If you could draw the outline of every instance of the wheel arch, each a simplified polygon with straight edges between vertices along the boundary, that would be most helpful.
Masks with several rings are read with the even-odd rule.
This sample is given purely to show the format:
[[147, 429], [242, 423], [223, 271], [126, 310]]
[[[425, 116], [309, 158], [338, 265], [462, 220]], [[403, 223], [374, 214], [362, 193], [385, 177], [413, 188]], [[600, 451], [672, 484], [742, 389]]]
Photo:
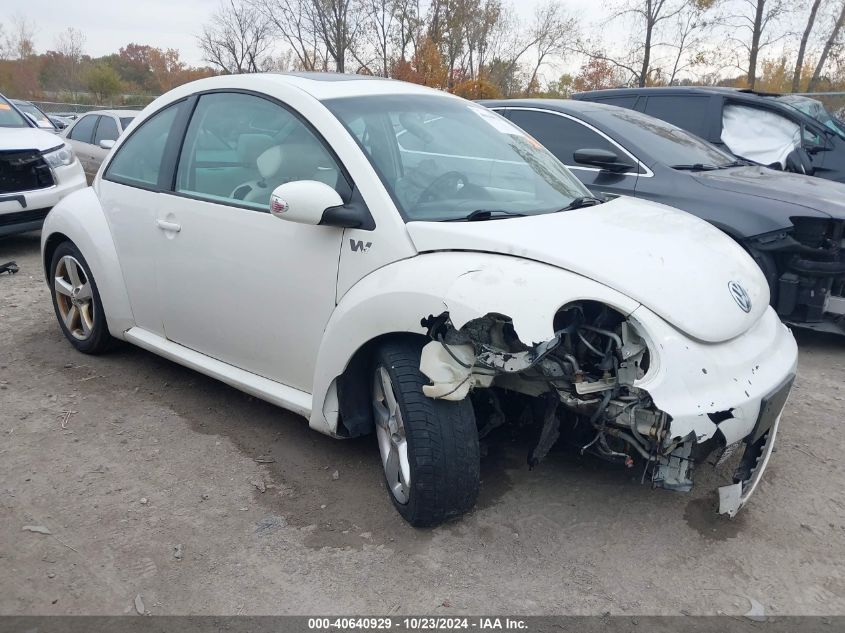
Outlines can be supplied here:
[[602, 284], [548, 264], [501, 254], [451, 251], [428, 253], [394, 263], [377, 270], [360, 281], [345, 294], [335, 309], [324, 331], [315, 366], [310, 424], [313, 429], [337, 437], [348, 437], [368, 430], [371, 418], [362, 418], [348, 426], [340, 425], [342, 392], [350, 387], [340, 385], [363, 373], [364, 361], [379, 342], [394, 336], [415, 336], [427, 341], [427, 329], [422, 323], [422, 319], [448, 312], [458, 328], [473, 319], [491, 313], [503, 314], [513, 319], [517, 334], [525, 341], [539, 342], [552, 338], [554, 316], [561, 306], [575, 300], [590, 299], [602, 301], [627, 315], [638, 307], [639, 303]]
[[51, 259], [56, 248], [64, 241], [72, 242], [83, 255], [96, 281], [111, 336], [122, 339], [125, 331], [135, 324], [117, 252], [107, 220], [94, 190], [90, 187], [70, 194], [53, 208], [46, 218], [42, 231], [41, 246], [45, 280], [49, 284]]

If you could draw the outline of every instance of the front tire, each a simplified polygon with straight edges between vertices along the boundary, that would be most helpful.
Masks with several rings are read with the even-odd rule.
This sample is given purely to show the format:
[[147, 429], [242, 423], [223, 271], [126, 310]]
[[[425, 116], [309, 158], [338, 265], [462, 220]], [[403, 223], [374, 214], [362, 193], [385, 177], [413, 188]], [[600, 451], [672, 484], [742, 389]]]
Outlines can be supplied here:
[[105, 315], [95, 280], [85, 259], [79, 249], [71, 242], [67, 241], [60, 244], [54, 252], [50, 267], [50, 285], [55, 314], [63, 333], [68, 340], [78, 351], [89, 354], [99, 354], [107, 350], [114, 340], [109, 333]]
[[414, 527], [431, 527], [460, 516], [472, 508], [478, 496], [480, 477], [480, 452], [474, 413], [469, 399], [455, 402], [429, 398], [422, 393], [422, 386], [429, 382], [419, 370], [421, 344], [411, 340], [397, 340], [383, 344], [377, 351], [373, 369], [372, 391], [373, 409], [376, 431], [388, 492], [395, 509]]

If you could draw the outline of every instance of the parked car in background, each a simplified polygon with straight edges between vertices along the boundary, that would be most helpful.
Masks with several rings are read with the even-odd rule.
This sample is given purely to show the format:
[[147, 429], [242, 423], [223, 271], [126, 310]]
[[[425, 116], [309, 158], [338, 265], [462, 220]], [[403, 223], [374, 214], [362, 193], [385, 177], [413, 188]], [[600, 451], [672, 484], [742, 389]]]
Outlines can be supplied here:
[[[540, 463], [560, 434], [624, 468], [637, 464], [653, 486], [688, 491], [708, 455], [743, 457], [720, 489], [720, 511], [732, 515], [749, 499], [765, 468], [795, 371], [798, 347], [769, 304], [768, 284], [755, 263], [731, 238], [692, 215], [626, 195], [603, 204], [548, 151], [509, 121], [482, 106], [423, 86], [357, 75], [305, 73], [218, 76], [182, 85], [155, 100], [117, 142], [90, 186], [53, 209], [42, 233], [42, 257], [59, 327], [72, 346], [85, 353], [103, 352], [113, 338], [123, 339], [307, 417], [314, 429], [341, 439], [375, 432], [389, 498], [399, 513], [413, 525], [433, 525], [461, 515], [473, 506], [479, 490], [479, 437], [508, 420], [535, 420], [529, 464]], [[446, 133], [434, 135], [426, 127], [436, 120]]]
[[602, 103], [633, 109], [666, 121], [687, 130], [743, 159], [784, 170], [812, 175], [845, 183], [845, 140], [833, 130], [788, 104], [750, 91], [713, 87], [658, 87], [654, 88], [629, 88], [594, 91], [574, 94], [572, 99]]
[[[599, 197], [629, 195], [656, 201], [687, 211], [713, 224], [737, 241], [757, 262], [768, 281], [772, 306], [785, 321], [795, 325], [845, 334], [845, 201], [845, 185], [797, 174], [784, 173], [742, 161], [677, 126], [638, 112], [604, 104], [569, 100], [523, 100], [484, 101], [484, 105], [506, 116], [545, 146]], [[426, 128], [435, 134], [436, 121]]]
[[56, 115], [51, 114], [47, 115], [50, 120], [58, 130], [62, 130], [72, 123], [72, 120]]
[[140, 112], [139, 110], [99, 110], [86, 113], [65, 129], [62, 134], [74, 149], [81, 162], [89, 183], [91, 182], [102, 162], [120, 135]]
[[0, 94], [0, 236], [40, 229], [50, 209], [69, 193], [86, 186], [83, 171], [71, 148], [61, 138], [37, 128], [32, 120], [19, 111]]
[[15, 99], [11, 99], [11, 103], [27, 116], [31, 118], [38, 128], [52, 132], [57, 132], [59, 128], [55, 125], [49, 117], [31, 102]]

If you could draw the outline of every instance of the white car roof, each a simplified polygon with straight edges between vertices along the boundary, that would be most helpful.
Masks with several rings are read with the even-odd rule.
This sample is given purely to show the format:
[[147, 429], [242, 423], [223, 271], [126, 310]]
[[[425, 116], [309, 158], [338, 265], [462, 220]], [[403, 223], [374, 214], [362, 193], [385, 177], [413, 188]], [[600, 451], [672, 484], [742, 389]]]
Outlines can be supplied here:
[[165, 94], [159, 103], [172, 102], [188, 95], [207, 90], [239, 89], [244, 90], [263, 90], [274, 84], [300, 90], [318, 100], [322, 100], [351, 96], [401, 94], [425, 94], [456, 98], [444, 92], [416, 84], [372, 76], [321, 72], [304, 72], [300, 73], [261, 73], [215, 76], [184, 84]]
[[82, 113], [79, 113], [79, 117], [91, 114], [96, 115], [108, 115], [118, 117], [137, 117], [141, 112], [141, 110], [107, 109], [102, 110], [95, 110]]

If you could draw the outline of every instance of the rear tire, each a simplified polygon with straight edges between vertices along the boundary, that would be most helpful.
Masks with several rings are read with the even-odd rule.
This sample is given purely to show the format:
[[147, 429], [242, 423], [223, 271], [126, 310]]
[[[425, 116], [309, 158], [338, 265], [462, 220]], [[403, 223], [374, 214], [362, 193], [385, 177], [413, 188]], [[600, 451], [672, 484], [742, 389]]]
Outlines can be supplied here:
[[473, 507], [478, 495], [480, 479], [480, 453], [476, 423], [471, 402], [467, 399], [455, 402], [429, 398], [422, 393], [422, 386], [429, 382], [419, 370], [421, 343], [406, 339], [383, 343], [377, 351], [373, 368], [373, 413], [388, 493], [395, 508], [414, 527], [430, 527], [461, 516]]
[[54, 309], [60, 328], [67, 339], [78, 351], [89, 354], [99, 354], [105, 352], [114, 341], [109, 332], [104, 311], [96, 283], [85, 258], [76, 246], [71, 241], [65, 241], [58, 246], [54, 252], [50, 266], [50, 285]]

